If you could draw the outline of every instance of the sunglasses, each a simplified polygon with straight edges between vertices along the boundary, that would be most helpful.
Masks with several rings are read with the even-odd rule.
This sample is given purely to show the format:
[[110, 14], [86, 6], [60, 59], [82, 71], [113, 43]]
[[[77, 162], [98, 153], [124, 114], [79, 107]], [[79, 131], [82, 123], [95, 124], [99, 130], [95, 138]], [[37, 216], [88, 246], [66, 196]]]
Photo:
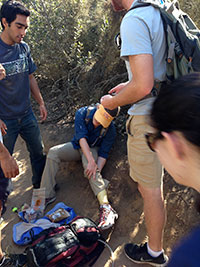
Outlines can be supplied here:
[[159, 131], [156, 133], [146, 133], [145, 135], [146, 141], [150, 149], [154, 152], [155, 152], [154, 147], [155, 143], [158, 139], [162, 139], [163, 137], [162, 133]]
[[120, 51], [122, 42], [121, 40], [120, 33], [119, 33], [115, 36], [114, 41], [116, 46]]

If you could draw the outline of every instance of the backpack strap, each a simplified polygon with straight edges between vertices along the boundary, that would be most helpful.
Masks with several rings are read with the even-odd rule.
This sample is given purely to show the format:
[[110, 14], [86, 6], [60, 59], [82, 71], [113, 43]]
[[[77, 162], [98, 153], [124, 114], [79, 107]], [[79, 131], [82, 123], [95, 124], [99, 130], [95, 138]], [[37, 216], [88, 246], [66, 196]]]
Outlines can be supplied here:
[[99, 140], [103, 138], [106, 134], [108, 130], [108, 128], [103, 128], [103, 126], [100, 132], [100, 134], [96, 139], [92, 145], [91, 143], [91, 147], [94, 147]]
[[87, 110], [85, 119], [86, 125], [89, 123], [90, 119], [89, 117], [91, 112], [96, 106], [97, 105], [91, 105], [87, 107]]
[[99, 138], [101, 138], [105, 136], [108, 130], [108, 128], [104, 128], [102, 127]]
[[150, 6], [152, 4], [150, 3], [142, 3], [137, 5], [136, 5], [130, 8], [127, 12], [128, 12], [137, 8]]
[[[95, 141], [91, 146], [92, 147], [94, 147], [98, 140], [102, 139], [106, 134], [108, 130], [108, 128], [103, 128], [103, 126], [100, 132], [100, 134]], [[91, 111], [95, 108], [95, 105], [90, 105], [92, 106], [88, 106], [87, 109], [86, 115], [85, 119], [86, 125], [88, 124], [91, 118], [90, 119], [90, 115]]]

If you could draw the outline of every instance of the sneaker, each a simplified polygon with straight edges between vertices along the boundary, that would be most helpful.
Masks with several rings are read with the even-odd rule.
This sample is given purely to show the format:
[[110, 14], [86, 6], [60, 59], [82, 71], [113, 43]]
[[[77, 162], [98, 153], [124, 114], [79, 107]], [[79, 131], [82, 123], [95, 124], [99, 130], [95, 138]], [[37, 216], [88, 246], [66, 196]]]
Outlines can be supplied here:
[[113, 226], [115, 222], [116, 219], [118, 219], [118, 215], [116, 211], [112, 208], [110, 204], [105, 204], [100, 206], [100, 221], [98, 227], [102, 230], [108, 229], [109, 228]]
[[12, 263], [13, 263], [10, 257], [8, 257], [4, 255], [0, 262], [0, 267], [4, 267], [13, 266]]
[[54, 202], [56, 200], [56, 196], [48, 198], [45, 199], [45, 208], [50, 204]]
[[129, 243], [125, 245], [124, 250], [126, 256], [132, 261], [136, 263], [144, 263], [149, 264], [152, 266], [162, 267], [166, 266], [168, 261], [168, 257], [163, 253], [162, 253], [157, 257], [153, 257], [147, 253], [147, 243], [139, 245], [133, 243]]

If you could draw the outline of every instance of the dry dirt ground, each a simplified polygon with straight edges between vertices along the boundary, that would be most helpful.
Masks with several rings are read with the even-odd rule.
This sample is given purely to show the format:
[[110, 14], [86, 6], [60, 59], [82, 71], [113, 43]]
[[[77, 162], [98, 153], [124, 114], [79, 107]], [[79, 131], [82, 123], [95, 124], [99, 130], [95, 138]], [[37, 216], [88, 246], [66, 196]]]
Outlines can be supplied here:
[[[122, 137], [119, 134], [106, 166], [103, 171], [103, 174], [110, 182], [108, 189], [109, 198], [113, 206], [119, 214], [119, 218], [114, 228], [103, 233], [114, 253], [115, 267], [124, 267], [137, 266], [129, 261], [124, 255], [123, 250], [123, 245], [127, 242], [133, 241], [138, 242], [144, 241], [146, 237], [142, 200], [137, 190], [137, 185], [129, 177], [126, 149], [126, 136]], [[200, 215], [195, 211], [194, 204], [196, 194], [193, 190], [178, 185], [166, 174], [164, 180], [164, 190], [168, 214], [168, 218], [164, 235], [164, 247], [168, 256], [175, 243], [195, 225], [200, 221]], [[64, 163], [60, 164], [60, 169], [57, 175], [57, 182], [60, 188], [57, 194], [56, 202], [49, 205], [47, 211], [51, 209], [58, 202], [63, 202], [67, 205], [73, 207], [77, 214], [91, 217], [94, 221], [98, 221], [99, 212], [98, 209], [98, 204], [91, 190], [87, 181], [83, 176], [83, 171], [80, 161], [68, 164]], [[20, 208], [24, 202], [30, 204], [32, 195], [31, 172], [29, 158], [24, 141], [18, 138], [15, 150], [15, 156], [20, 167], [20, 175], [15, 179], [13, 179], [13, 191], [9, 197], [7, 204], [7, 210], [4, 216], [4, 221], [1, 225], [2, 235], [3, 249], [11, 253], [21, 253], [25, 248], [14, 244], [12, 240], [12, 231], [13, 225], [19, 222], [17, 214], [11, 211], [14, 206]], [[74, 124], [67, 124], [62, 120], [57, 123], [48, 123], [40, 124], [40, 127], [44, 142], [46, 153], [51, 146], [65, 142], [71, 139], [73, 132], [72, 128]], [[94, 267], [111, 266], [110, 253], [106, 247], [103, 253]]]

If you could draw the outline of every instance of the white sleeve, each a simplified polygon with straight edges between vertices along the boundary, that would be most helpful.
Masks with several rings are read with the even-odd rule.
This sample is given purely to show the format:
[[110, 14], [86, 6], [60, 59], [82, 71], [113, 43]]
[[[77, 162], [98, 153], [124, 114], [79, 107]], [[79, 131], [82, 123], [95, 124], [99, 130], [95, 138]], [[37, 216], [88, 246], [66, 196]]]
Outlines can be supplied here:
[[126, 56], [142, 54], [153, 54], [151, 42], [151, 38], [149, 29], [146, 23], [140, 18], [133, 16], [129, 16], [124, 18], [122, 22], [120, 31], [122, 42], [121, 51], [121, 55], [122, 57]]
[[3, 143], [2, 133], [0, 129], [0, 142]]

